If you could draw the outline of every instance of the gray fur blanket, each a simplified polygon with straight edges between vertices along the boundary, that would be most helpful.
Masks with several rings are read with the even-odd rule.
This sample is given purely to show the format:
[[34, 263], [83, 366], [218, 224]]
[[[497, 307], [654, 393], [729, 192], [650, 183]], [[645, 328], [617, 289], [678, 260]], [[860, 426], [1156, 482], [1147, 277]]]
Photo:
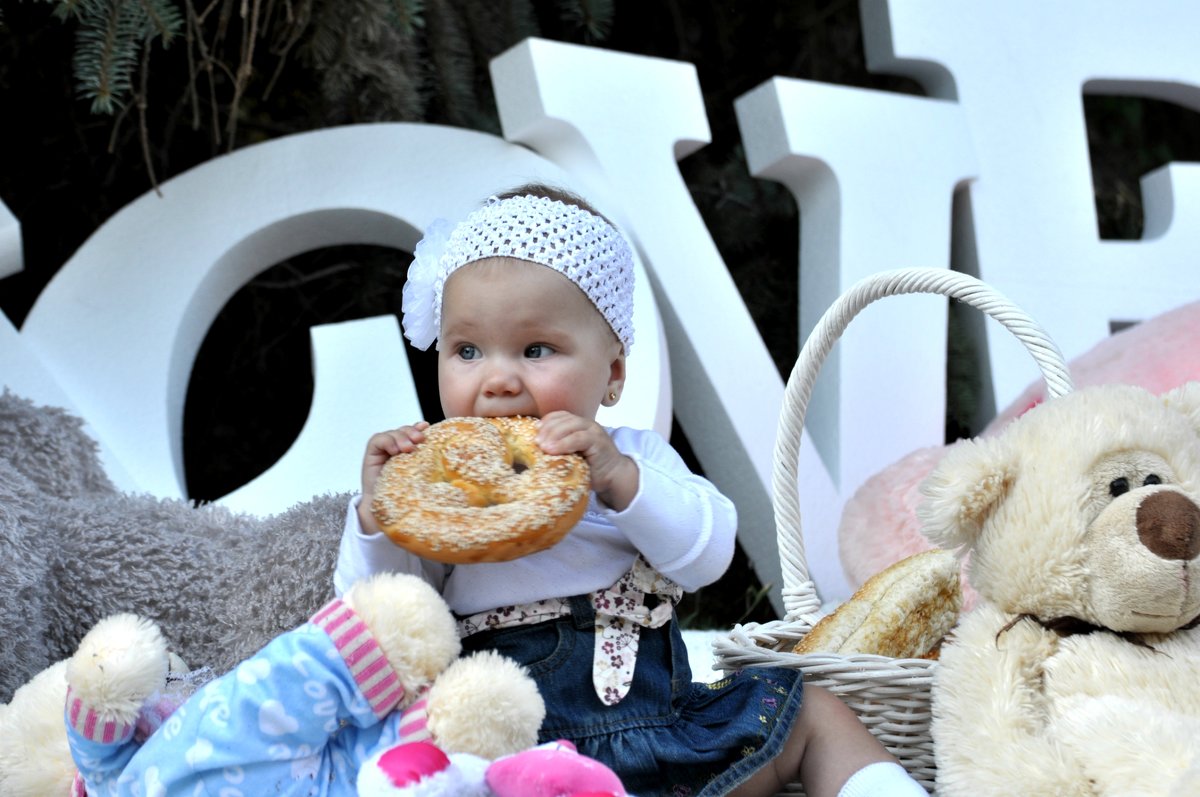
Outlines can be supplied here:
[[215, 505], [195, 506], [189, 502], [118, 492], [99, 465], [96, 443], [84, 433], [82, 421], [60, 409], [39, 406], [6, 390], [0, 398], [0, 703], [8, 702], [16, 688], [56, 661], [71, 656], [83, 634], [102, 617], [130, 611], [158, 621], [174, 649], [190, 667], [210, 666], [219, 674], [257, 650], [277, 634], [302, 623], [332, 595], [332, 574], [349, 494], [322, 494], [268, 518], [235, 513]]

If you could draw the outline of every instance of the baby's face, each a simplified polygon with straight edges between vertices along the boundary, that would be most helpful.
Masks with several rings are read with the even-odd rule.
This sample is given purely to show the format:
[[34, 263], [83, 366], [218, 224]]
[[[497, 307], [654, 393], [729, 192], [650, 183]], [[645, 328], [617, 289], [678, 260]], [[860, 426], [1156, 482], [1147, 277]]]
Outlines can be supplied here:
[[439, 390], [446, 417], [525, 415], [539, 417], [558, 409], [593, 419], [607, 392], [621, 389], [626, 371], [622, 347], [606, 321], [582, 291], [566, 277], [545, 266], [509, 258], [493, 258], [461, 267], [446, 280], [443, 294], [442, 323], [438, 347]]

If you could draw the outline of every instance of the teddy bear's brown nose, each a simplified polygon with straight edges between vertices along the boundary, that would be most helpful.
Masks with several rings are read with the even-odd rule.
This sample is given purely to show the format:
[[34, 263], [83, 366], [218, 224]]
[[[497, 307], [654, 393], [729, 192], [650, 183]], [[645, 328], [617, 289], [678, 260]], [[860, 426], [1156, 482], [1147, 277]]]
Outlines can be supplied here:
[[1136, 522], [1139, 537], [1144, 545], [1155, 554], [1165, 559], [1188, 560], [1195, 558], [1200, 551], [1200, 508], [1186, 496], [1172, 490], [1164, 490], [1152, 494], [1143, 500], [1137, 511]]

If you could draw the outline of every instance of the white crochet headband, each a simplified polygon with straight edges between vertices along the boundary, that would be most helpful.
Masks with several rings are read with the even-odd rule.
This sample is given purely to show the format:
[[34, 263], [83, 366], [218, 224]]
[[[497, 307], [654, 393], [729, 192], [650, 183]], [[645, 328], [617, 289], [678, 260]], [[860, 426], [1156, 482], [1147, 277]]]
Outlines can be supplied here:
[[461, 266], [490, 257], [512, 257], [550, 267], [575, 283], [602, 314], [628, 353], [633, 343], [633, 263], [630, 245], [616, 229], [600, 217], [571, 204], [544, 197], [518, 196], [504, 199], [493, 198], [452, 228], [445, 220], [434, 221], [416, 247], [402, 295], [403, 328], [406, 337], [420, 350], [425, 350], [437, 339], [440, 329], [443, 290], [446, 279]]

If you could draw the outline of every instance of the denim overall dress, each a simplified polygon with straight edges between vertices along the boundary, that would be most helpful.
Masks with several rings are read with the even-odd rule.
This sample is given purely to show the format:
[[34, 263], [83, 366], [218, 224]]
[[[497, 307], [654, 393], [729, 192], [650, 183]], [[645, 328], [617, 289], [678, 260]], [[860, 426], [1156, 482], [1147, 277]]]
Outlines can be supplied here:
[[[540, 731], [540, 742], [569, 739], [581, 753], [605, 763], [619, 775], [627, 791], [640, 797], [689, 797], [727, 794], [776, 756], [787, 739], [803, 696], [800, 672], [784, 668], [750, 668], [710, 683], [693, 682], [685, 646], [673, 610], [663, 625], [639, 628], [635, 664], [625, 695], [615, 702], [603, 699], [592, 675], [603, 655], [596, 630], [598, 593], [565, 598], [563, 614], [550, 620], [504, 627], [472, 626], [463, 639], [464, 652], [493, 649], [527, 666], [545, 701], [548, 713]], [[657, 604], [660, 596], [644, 595], [647, 607]]]

